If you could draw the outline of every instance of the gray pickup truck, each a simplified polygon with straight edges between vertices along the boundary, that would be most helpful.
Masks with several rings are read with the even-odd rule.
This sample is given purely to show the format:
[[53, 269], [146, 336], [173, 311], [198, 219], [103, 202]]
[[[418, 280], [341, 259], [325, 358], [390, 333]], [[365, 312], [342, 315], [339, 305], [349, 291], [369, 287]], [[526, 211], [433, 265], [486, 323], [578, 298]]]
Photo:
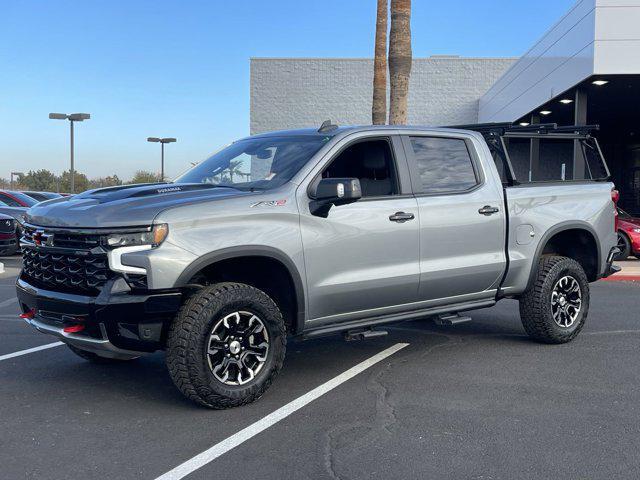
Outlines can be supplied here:
[[597, 143], [586, 127], [483, 125], [468, 128], [340, 127], [325, 122], [321, 128], [274, 132], [241, 139], [203, 161], [171, 183], [131, 185], [99, 189], [38, 204], [27, 211], [21, 244], [25, 261], [16, 288], [24, 319], [39, 331], [59, 337], [75, 354], [95, 362], [127, 361], [156, 350], [165, 350], [169, 375], [184, 395], [207, 408], [236, 407], [259, 398], [282, 368], [288, 336], [307, 338], [343, 331], [350, 339], [380, 334], [373, 326], [421, 317], [456, 323], [460, 312], [489, 307], [505, 297], [519, 299], [523, 327], [534, 340], [549, 343], [569, 342], [583, 329], [589, 306], [589, 283], [611, 274], [616, 242], [615, 191]]

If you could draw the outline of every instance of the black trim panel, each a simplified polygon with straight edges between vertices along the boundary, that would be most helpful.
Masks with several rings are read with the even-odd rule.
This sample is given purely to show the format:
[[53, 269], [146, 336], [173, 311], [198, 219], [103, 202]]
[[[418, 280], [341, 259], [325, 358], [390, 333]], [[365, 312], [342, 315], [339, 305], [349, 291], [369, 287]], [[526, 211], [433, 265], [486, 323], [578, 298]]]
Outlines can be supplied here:
[[538, 244], [533, 261], [526, 290], [528, 290], [534, 283], [538, 268], [539, 261], [542, 255], [542, 252], [551, 238], [558, 233], [569, 230], [584, 230], [591, 234], [596, 244], [597, 250], [597, 279], [601, 278], [602, 272], [600, 272], [601, 266], [601, 260], [602, 256], [600, 243], [598, 241], [598, 237], [594, 229], [588, 223], [584, 222], [567, 221], [556, 225], [545, 232], [545, 233]]
[[234, 258], [251, 257], [267, 257], [278, 261], [283, 264], [292, 278], [295, 290], [297, 313], [295, 333], [301, 332], [304, 327], [306, 309], [305, 305], [304, 286], [301, 275], [295, 265], [286, 254], [276, 248], [265, 246], [240, 246], [236, 247], [230, 247], [206, 254], [193, 261], [180, 275], [174, 284], [174, 288], [181, 288], [187, 285], [191, 278], [197, 273], [203, 269], [218, 262]]

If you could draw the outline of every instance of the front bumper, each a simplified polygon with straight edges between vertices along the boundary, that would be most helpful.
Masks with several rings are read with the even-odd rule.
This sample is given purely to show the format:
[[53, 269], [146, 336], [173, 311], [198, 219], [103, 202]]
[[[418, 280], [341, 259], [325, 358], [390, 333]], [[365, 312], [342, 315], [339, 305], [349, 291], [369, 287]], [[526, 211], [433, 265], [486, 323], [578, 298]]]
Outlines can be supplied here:
[[[27, 323], [41, 332], [56, 336], [66, 343], [107, 357], [118, 358], [132, 358], [164, 348], [167, 327], [179, 308], [182, 300], [182, 293], [178, 291], [145, 292], [139, 293], [130, 290], [122, 278], [110, 280], [96, 297], [58, 292], [42, 289], [30, 284], [27, 279], [19, 278], [16, 284], [17, 297], [22, 311], [30, 313], [31, 318], [26, 318]], [[65, 332], [64, 328], [72, 325], [83, 325], [82, 331], [74, 333]]]
[[15, 235], [6, 235], [0, 234], [0, 253], [8, 252], [12, 253], [16, 251], [18, 247]]

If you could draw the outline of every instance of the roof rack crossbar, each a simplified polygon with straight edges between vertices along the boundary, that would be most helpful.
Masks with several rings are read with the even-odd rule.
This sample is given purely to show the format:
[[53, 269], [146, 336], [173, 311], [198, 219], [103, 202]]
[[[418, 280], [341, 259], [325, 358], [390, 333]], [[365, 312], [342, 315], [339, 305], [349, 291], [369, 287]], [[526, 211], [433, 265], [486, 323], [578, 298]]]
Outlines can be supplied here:
[[504, 123], [492, 123], [476, 124], [458, 125], [447, 127], [452, 128], [471, 130], [487, 135], [495, 135], [502, 136], [511, 133], [551, 134], [555, 133], [560, 134], [566, 134], [587, 135], [593, 131], [599, 130], [599, 125], [576, 125], [558, 126], [557, 123], [548, 123], [524, 125], [519, 125], [506, 122]]

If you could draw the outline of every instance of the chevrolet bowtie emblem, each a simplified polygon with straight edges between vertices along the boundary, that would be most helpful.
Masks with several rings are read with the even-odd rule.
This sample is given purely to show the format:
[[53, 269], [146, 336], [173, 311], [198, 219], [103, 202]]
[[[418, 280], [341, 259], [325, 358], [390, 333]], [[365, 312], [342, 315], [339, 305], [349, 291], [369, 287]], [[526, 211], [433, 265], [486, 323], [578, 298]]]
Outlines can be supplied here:
[[42, 230], [36, 230], [32, 236], [34, 244], [37, 246], [43, 246], [41, 245], [49, 246], [53, 246], [53, 234], [47, 234]]

